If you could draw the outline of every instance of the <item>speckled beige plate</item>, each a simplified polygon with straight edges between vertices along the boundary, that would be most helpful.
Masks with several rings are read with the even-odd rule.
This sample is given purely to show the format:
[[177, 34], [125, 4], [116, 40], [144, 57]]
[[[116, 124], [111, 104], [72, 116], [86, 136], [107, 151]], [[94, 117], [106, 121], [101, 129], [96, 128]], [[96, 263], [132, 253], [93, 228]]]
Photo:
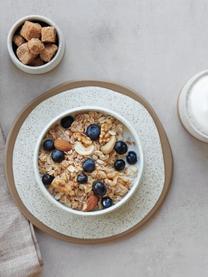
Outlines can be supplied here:
[[[161, 204], [165, 197], [171, 182], [172, 174], [172, 156], [170, 146], [162, 125], [151, 107], [144, 99], [125, 88], [120, 86], [108, 83], [95, 81], [78, 81], [80, 82], [66, 83], [61, 85], [44, 93], [27, 106], [17, 119], [9, 135], [7, 143], [6, 168], [6, 173], [9, 187], [12, 195], [23, 214], [36, 226], [42, 230], [56, 237], [70, 241], [87, 243], [92, 242], [102, 242], [120, 237], [137, 229], [151, 217]], [[94, 105], [107, 108], [109, 107], [123, 116], [133, 124], [141, 139], [145, 160], [145, 165], [143, 179], [139, 188], [132, 197], [130, 201], [120, 208], [109, 214], [95, 217], [81, 217], [59, 209], [45, 198], [35, 181], [32, 163], [33, 159], [34, 149], [39, 134], [50, 120], [59, 114], [71, 108], [77, 107], [83, 105], [87, 106]]]

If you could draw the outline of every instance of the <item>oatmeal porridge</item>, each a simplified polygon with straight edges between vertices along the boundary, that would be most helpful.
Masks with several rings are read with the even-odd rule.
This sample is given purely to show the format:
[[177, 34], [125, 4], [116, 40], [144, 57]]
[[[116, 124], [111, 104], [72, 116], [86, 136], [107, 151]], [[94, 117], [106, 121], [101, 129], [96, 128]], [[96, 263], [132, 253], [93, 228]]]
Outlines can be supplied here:
[[131, 149], [135, 142], [124, 138], [124, 132], [125, 126], [113, 116], [99, 112], [89, 111], [67, 116], [63, 118], [49, 129], [42, 142], [39, 152], [38, 162], [39, 170], [43, 184], [49, 192], [56, 200], [73, 209], [87, 212], [104, 209], [108, 208], [120, 201], [128, 192], [131, 188], [133, 182], [133, 178], [137, 173], [137, 168], [136, 164], [138, 159], [136, 152]]

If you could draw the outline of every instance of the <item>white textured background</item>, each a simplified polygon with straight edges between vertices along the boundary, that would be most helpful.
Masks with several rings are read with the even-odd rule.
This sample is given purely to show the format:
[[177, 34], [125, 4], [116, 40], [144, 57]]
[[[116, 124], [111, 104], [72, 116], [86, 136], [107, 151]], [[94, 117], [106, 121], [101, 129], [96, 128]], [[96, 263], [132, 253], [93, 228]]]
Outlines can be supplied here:
[[[204, 0], [102, 0], [70, 0], [29, 0], [25, 1], [15, 0], [2, 0], [0, 6], [0, 119], [3, 130], [7, 134], [13, 120], [24, 105], [47, 89], [65, 80], [92, 79], [112, 81], [128, 86], [139, 92], [149, 100], [158, 114], [167, 131], [173, 150], [175, 161], [175, 174], [171, 190], [162, 208], [153, 219], [139, 232], [129, 239], [109, 244], [89, 246], [75, 245], [56, 240], [38, 231], [38, 238], [45, 263], [43, 277], [96, 277], [117, 276], [172, 277], [197, 276], [206, 277], [208, 273], [208, 172], [208, 146], [194, 140], [182, 129], [177, 118], [176, 107], [177, 96], [181, 88], [189, 77], [201, 70], [207, 68], [208, 58], [208, 37], [207, 33], [208, 19], [208, 2]], [[40, 76], [27, 75], [14, 67], [9, 60], [6, 47], [6, 36], [11, 25], [20, 17], [31, 13], [46, 15], [58, 23], [64, 32], [67, 43], [67, 50], [63, 61], [59, 67], [50, 73]]]

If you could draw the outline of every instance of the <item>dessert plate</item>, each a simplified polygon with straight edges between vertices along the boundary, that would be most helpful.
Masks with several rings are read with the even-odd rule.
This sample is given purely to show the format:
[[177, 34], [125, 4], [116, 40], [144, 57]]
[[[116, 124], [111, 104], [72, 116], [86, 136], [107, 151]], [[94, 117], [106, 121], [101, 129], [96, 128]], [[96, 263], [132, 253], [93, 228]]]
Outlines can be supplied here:
[[[10, 132], [7, 143], [6, 173], [9, 188], [13, 197], [23, 214], [36, 226], [40, 229], [58, 238], [70, 241], [87, 243], [102, 242], [115, 239], [129, 233], [143, 225], [154, 213], [159, 207], [163, 201], [171, 184], [173, 163], [171, 149], [165, 132], [157, 116], [151, 107], [143, 98], [132, 92], [128, 89], [114, 84], [95, 81], [80, 81], [76, 82], [63, 84], [46, 92], [29, 104], [19, 116]], [[33, 168], [34, 149], [39, 135], [51, 119], [68, 110], [74, 108], [81, 106], [96, 106], [105, 108], [109, 107], [127, 119], [134, 127], [140, 137], [144, 153], [145, 162], [143, 179], [139, 187], [130, 200], [123, 206], [109, 214], [89, 217], [72, 214], [53, 205], [43, 194], [39, 187], [36, 183]]]

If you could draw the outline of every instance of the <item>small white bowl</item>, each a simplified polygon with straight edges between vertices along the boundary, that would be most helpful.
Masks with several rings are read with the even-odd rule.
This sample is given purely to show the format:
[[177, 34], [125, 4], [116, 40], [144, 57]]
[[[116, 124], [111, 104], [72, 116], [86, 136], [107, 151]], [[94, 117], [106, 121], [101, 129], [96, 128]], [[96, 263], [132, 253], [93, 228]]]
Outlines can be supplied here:
[[[14, 23], [9, 32], [7, 39], [7, 46], [10, 57], [12, 61], [18, 68], [27, 73], [34, 74], [40, 74], [45, 73], [53, 69], [59, 64], [63, 57], [65, 49], [65, 44], [63, 34], [59, 27], [51, 20], [43, 16], [37, 15], [29, 15], [24, 17], [23, 17]], [[13, 48], [13, 37], [18, 29], [26, 20], [46, 23], [47, 25], [54, 26], [56, 30], [57, 34], [58, 42], [58, 50], [57, 52], [50, 62], [40, 66], [33, 66], [25, 65], [20, 61], [19, 60], [16, 55]]]
[[[34, 154], [34, 171], [36, 180], [41, 190], [45, 196], [49, 201], [57, 206], [57, 207], [62, 209], [73, 214], [84, 216], [94, 216], [106, 214], [120, 207], [128, 201], [138, 187], [141, 181], [142, 176], [144, 167], [144, 159], [142, 147], [140, 140], [133, 126], [120, 115], [117, 113], [105, 108], [92, 106], [88, 107], [89, 106], [83, 106], [85, 107], [80, 107], [72, 109], [61, 114], [52, 120], [48, 124], [40, 135], [37, 142]], [[135, 146], [138, 158], [137, 166], [138, 170], [136, 177], [133, 180], [133, 184], [131, 188], [127, 194], [118, 202], [114, 205], [106, 209], [88, 212], [79, 211], [68, 207], [56, 200], [48, 191], [43, 184], [41, 178], [39, 171], [38, 165], [38, 161], [39, 151], [42, 144], [43, 139], [48, 130], [57, 122], [62, 118], [68, 115], [72, 114], [76, 114], [82, 112], [86, 112], [88, 111], [96, 111], [111, 115], [120, 121], [127, 128], [128, 132], [135, 141]]]
[[208, 116], [208, 95], [207, 91], [208, 87], [208, 69], [199, 73], [194, 76], [186, 83], [181, 92], [178, 98], [178, 114], [182, 124], [187, 131], [194, 137], [199, 140], [208, 144], [207, 114]]

